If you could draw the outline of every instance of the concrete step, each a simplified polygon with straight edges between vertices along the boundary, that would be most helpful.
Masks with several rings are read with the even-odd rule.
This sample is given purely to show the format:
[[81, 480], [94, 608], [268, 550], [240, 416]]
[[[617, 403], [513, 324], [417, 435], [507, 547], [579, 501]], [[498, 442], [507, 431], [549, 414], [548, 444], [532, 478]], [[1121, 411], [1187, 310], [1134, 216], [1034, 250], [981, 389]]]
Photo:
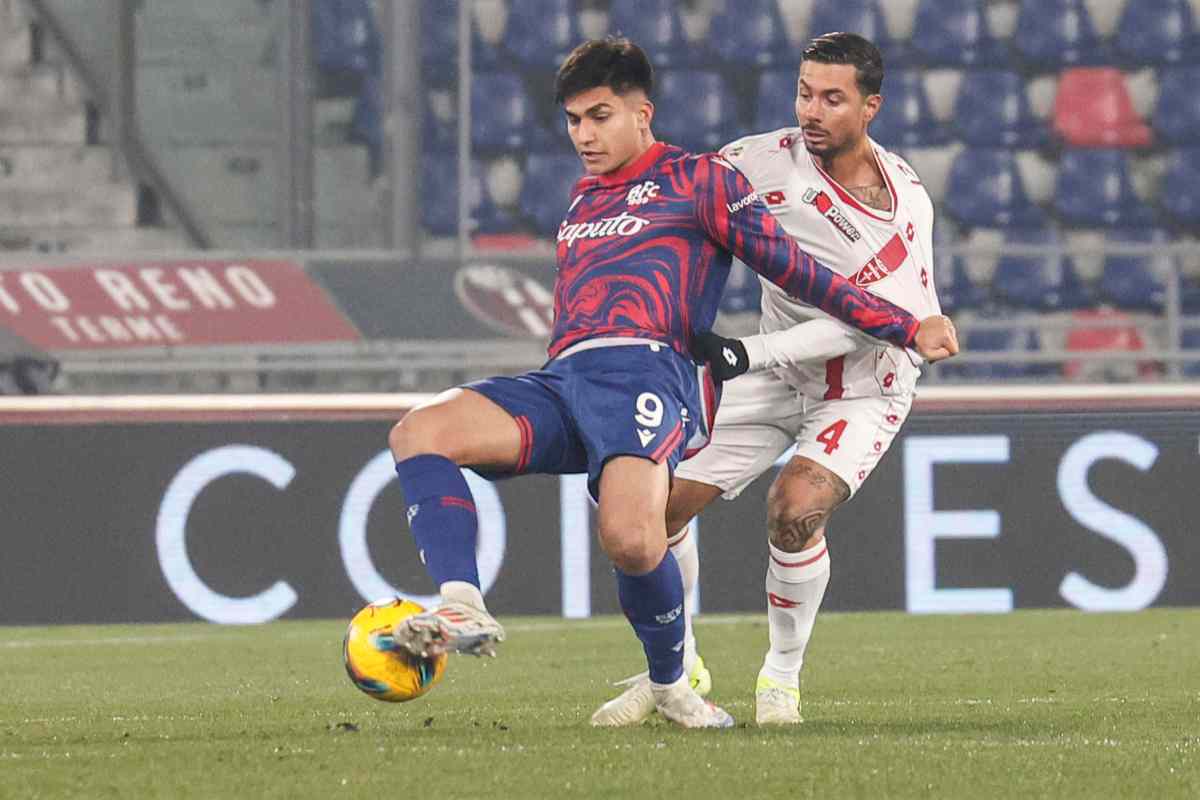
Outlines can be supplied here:
[[13, 252], [69, 253], [76, 254], [123, 254], [133, 252], [153, 252], [160, 253], [177, 252], [189, 249], [186, 239], [181, 233], [169, 228], [145, 227], [20, 227], [4, 225], [0, 227], [0, 253]]
[[276, 74], [260, 67], [228, 65], [214, 66], [139, 65], [136, 72], [138, 103], [143, 129], [149, 139], [168, 144], [268, 144], [276, 140], [280, 121], [275, 101], [279, 90]]
[[84, 145], [87, 141], [87, 115], [84, 107], [78, 104], [63, 104], [59, 103], [30, 105], [24, 104], [0, 105], [0, 145]]
[[60, 188], [78, 185], [91, 185], [111, 180], [113, 176], [113, 153], [109, 148], [100, 146], [83, 147], [9, 146], [0, 146], [0, 192], [5, 192], [31, 188], [36, 189]]
[[13, 252], [101, 254], [120, 254], [136, 252], [173, 253], [188, 250], [186, 237], [171, 228], [114, 228], [107, 225], [99, 228], [81, 227], [77, 228], [47, 227], [23, 228], [0, 224], [0, 252]]
[[7, 225], [19, 227], [100, 226], [104, 225], [131, 226], [137, 222], [137, 192], [132, 186], [107, 182], [96, 183], [54, 188], [15, 189], [0, 193], [0, 219]]
[[[136, 15], [136, 50], [138, 63], [215, 65], [220, 64], [249, 64], [266, 65], [265, 59], [272, 53], [272, 24], [269, 15], [257, 15], [233, 20], [197, 19], [175, 16], [162, 16], [145, 8]], [[221, 3], [191, 3], [193, 7], [226, 5]]]
[[240, 250], [280, 249], [281, 245], [279, 228], [273, 221], [256, 224], [220, 224], [210, 225], [205, 228], [213, 249]]
[[[275, 148], [266, 146], [236, 146], [224, 147], [180, 146], [159, 150], [160, 162], [173, 186], [180, 187], [191, 207], [197, 209], [209, 222], [236, 225], [273, 223], [277, 219], [280, 187]], [[361, 226], [361, 220], [375, 220], [380, 206], [377, 194], [368, 184], [367, 156], [364, 148], [355, 145], [316, 149], [314, 184], [317, 221]]]
[[83, 104], [85, 93], [79, 81], [66, 68], [56, 65], [38, 65], [18, 70], [0, 71], [0, 104], [7, 105], [18, 103], [35, 104], [48, 101], [66, 105]]
[[27, 25], [16, 29], [0, 31], [0, 71], [5, 71], [27, 67], [32, 63], [32, 45], [33, 37], [31, 28]]

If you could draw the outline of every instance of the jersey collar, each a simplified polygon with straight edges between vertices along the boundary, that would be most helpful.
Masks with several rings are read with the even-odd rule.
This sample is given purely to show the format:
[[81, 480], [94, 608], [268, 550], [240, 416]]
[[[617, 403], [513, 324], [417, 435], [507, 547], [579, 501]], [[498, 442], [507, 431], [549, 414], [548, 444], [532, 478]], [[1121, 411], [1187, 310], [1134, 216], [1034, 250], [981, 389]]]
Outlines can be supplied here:
[[599, 186], [612, 186], [627, 182], [648, 170], [653, 164], [659, 160], [669, 147], [665, 142], [655, 142], [638, 158], [615, 171], [594, 177]]

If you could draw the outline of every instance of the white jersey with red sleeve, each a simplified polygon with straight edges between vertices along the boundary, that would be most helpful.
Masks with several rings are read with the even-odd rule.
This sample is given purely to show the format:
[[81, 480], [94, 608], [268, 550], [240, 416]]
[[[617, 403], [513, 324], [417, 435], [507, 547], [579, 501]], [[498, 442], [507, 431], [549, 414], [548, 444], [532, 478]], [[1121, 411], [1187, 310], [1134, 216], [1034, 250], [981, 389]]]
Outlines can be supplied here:
[[[877, 162], [891, 196], [892, 211], [884, 212], [864, 206], [820, 168], [806, 148], [799, 128], [789, 128], [746, 137], [728, 144], [719, 152], [745, 175], [783, 229], [810, 255], [862, 288], [901, 307], [920, 319], [941, 313], [934, 285], [932, 241], [933, 205], [917, 174], [904, 160], [871, 141]], [[910, 393], [920, 373], [913, 354], [862, 335], [861, 346], [829, 360], [781, 363], [773, 367], [780, 378], [810, 398], [828, 400]], [[833, 320], [814, 306], [795, 301], [770, 282], [762, 281], [761, 331], [768, 335], [815, 319]]]

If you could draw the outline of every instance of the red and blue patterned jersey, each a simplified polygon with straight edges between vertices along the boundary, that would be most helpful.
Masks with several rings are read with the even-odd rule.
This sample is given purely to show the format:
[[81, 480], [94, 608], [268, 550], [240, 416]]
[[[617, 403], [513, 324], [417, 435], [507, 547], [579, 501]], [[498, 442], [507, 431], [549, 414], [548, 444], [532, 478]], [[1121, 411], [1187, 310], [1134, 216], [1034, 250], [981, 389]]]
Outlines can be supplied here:
[[581, 179], [574, 189], [571, 206], [557, 233], [557, 278], [555, 286], [555, 322], [548, 354], [552, 357], [578, 341], [596, 337], [638, 337], [662, 342], [687, 355], [693, 331], [709, 331], [734, 256], [792, 295], [877, 338], [902, 346], [912, 345], [919, 324], [908, 312], [860, 289], [805, 254], [778, 225], [745, 176], [715, 154], [695, 155], [659, 142], [633, 162], [615, 172]]

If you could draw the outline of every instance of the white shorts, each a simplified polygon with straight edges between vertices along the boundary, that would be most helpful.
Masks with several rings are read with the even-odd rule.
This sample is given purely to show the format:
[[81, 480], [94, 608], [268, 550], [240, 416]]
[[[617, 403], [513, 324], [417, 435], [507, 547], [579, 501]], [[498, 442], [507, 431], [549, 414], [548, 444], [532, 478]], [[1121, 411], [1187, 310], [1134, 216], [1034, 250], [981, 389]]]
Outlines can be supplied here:
[[853, 496], [877, 464], [898, 433], [912, 406], [912, 393], [826, 401], [806, 398], [770, 371], [745, 374], [725, 385], [710, 444], [695, 456], [677, 465], [675, 476], [720, 487], [726, 499], [732, 499], [796, 444], [795, 454], [809, 458], [842, 478]]

